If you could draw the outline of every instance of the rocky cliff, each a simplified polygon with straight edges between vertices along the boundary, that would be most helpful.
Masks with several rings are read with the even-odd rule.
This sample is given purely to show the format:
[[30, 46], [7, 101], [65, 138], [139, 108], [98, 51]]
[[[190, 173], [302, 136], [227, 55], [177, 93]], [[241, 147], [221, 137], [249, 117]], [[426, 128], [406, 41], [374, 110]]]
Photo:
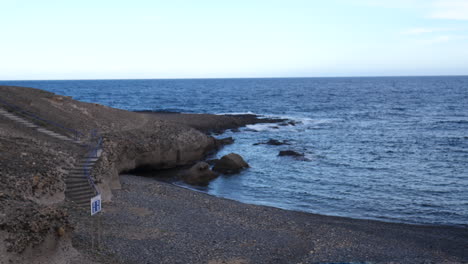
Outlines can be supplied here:
[[[34, 129], [0, 115], [0, 253], [2, 264], [9, 261], [36, 262], [47, 252], [49, 262], [53, 263], [53, 255], [62, 256], [57, 263], [62, 262], [64, 250], [68, 250], [70, 255], [73, 250], [70, 243], [69, 234], [73, 227], [70, 223], [64, 194], [67, 169], [72, 168], [85, 150], [74, 144], [40, 133]], [[8, 106], [0, 104], [0, 108], [4, 108], [14, 115], [29, 119], [40, 127], [71, 138], [76, 136], [74, 131], [79, 131], [81, 140], [86, 141], [92, 130], [96, 130], [103, 139], [103, 152], [92, 171], [92, 175], [106, 202], [112, 198], [112, 189], [120, 188], [119, 173], [139, 167], [145, 167], [155, 169], [171, 168], [196, 162], [217, 147], [216, 140], [195, 129], [184, 125], [162, 120], [155, 115], [124, 111], [96, 104], [80, 102], [67, 97], [36, 89], [4, 86], [0, 88], [0, 99], [19, 107], [47, 121], [41, 121]], [[48, 250], [44, 250], [45, 244], [49, 245]]]

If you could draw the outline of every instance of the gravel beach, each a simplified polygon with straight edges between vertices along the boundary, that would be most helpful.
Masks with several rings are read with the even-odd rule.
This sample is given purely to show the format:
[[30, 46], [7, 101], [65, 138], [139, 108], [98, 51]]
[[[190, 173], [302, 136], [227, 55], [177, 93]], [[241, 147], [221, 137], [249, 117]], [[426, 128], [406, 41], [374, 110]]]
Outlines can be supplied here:
[[[113, 201], [105, 204], [102, 218], [103, 240], [102, 245], [106, 253], [122, 263], [229, 263], [233, 264], [248, 263], [324, 263], [328, 262], [387, 263], [467, 263], [468, 230], [462, 228], [435, 226], [422, 226], [390, 223], [325, 216], [291, 211], [268, 207], [245, 204], [211, 196], [158, 181], [152, 178], [129, 175], [120, 175], [122, 189], [115, 191]], [[89, 226], [85, 220], [78, 226], [75, 239], [90, 241]]]

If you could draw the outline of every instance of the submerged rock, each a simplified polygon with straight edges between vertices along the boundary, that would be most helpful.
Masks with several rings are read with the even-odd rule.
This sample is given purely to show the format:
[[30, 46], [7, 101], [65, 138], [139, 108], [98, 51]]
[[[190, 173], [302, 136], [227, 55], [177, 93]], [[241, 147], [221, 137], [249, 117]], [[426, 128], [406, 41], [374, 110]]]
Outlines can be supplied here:
[[223, 156], [220, 160], [216, 162], [213, 168], [213, 170], [224, 174], [233, 174], [238, 173], [243, 169], [250, 167], [246, 161], [239, 155], [234, 153], [230, 153], [230, 154]]
[[212, 180], [218, 177], [220, 175], [219, 174], [211, 170], [209, 164], [205, 162], [198, 162], [189, 169], [183, 173], [183, 177], [182, 178], [187, 184], [205, 186]]
[[296, 159], [297, 160], [306, 161], [310, 161], [309, 159], [305, 157], [305, 154], [301, 153], [291, 150], [286, 150], [284, 151], [280, 151], [278, 155], [279, 156], [290, 156]]
[[304, 154], [291, 150], [286, 150], [284, 151], [280, 151], [278, 155], [279, 156], [287, 156], [300, 157], [304, 157]]
[[299, 121], [289, 120], [290, 121], [286, 121], [279, 124], [279, 126], [295, 126], [299, 124], [301, 124], [303, 123]]
[[260, 145], [262, 144], [271, 145], [277, 146], [282, 145], [290, 145], [286, 140], [282, 141], [277, 140], [273, 139], [270, 139], [266, 142], [261, 142], [253, 144], [254, 145]]

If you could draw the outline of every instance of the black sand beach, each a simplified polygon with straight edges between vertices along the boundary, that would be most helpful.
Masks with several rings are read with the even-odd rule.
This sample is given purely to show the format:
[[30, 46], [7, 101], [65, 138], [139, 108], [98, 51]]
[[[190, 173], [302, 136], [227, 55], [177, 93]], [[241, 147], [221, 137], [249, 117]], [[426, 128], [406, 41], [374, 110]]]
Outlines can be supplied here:
[[[381, 263], [464, 263], [467, 259], [467, 245], [468, 233], [466, 229], [453, 227], [405, 225], [318, 215], [283, 210], [269, 207], [250, 205], [215, 197], [185, 189], [149, 178], [129, 175], [121, 175], [122, 189], [116, 192], [112, 202], [104, 204], [103, 223], [104, 236], [103, 245], [112, 255], [123, 263], [320, 263], [329, 262], [338, 263], [356, 262]], [[81, 240], [90, 240], [88, 225], [81, 225], [77, 230], [76, 236]]]

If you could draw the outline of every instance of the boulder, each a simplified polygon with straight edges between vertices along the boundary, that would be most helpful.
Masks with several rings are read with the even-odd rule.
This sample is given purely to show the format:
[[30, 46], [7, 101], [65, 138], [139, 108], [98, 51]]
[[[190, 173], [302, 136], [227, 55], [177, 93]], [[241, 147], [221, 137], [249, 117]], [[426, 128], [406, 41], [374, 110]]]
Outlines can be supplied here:
[[182, 176], [183, 181], [189, 184], [193, 185], [206, 186], [212, 180], [218, 177], [219, 174], [211, 170], [209, 164], [205, 162], [198, 162], [189, 169], [183, 173], [183, 178]]
[[223, 156], [220, 160], [216, 162], [213, 168], [213, 170], [224, 174], [234, 174], [239, 172], [243, 169], [250, 167], [240, 155], [234, 153], [230, 153], [230, 154]]

